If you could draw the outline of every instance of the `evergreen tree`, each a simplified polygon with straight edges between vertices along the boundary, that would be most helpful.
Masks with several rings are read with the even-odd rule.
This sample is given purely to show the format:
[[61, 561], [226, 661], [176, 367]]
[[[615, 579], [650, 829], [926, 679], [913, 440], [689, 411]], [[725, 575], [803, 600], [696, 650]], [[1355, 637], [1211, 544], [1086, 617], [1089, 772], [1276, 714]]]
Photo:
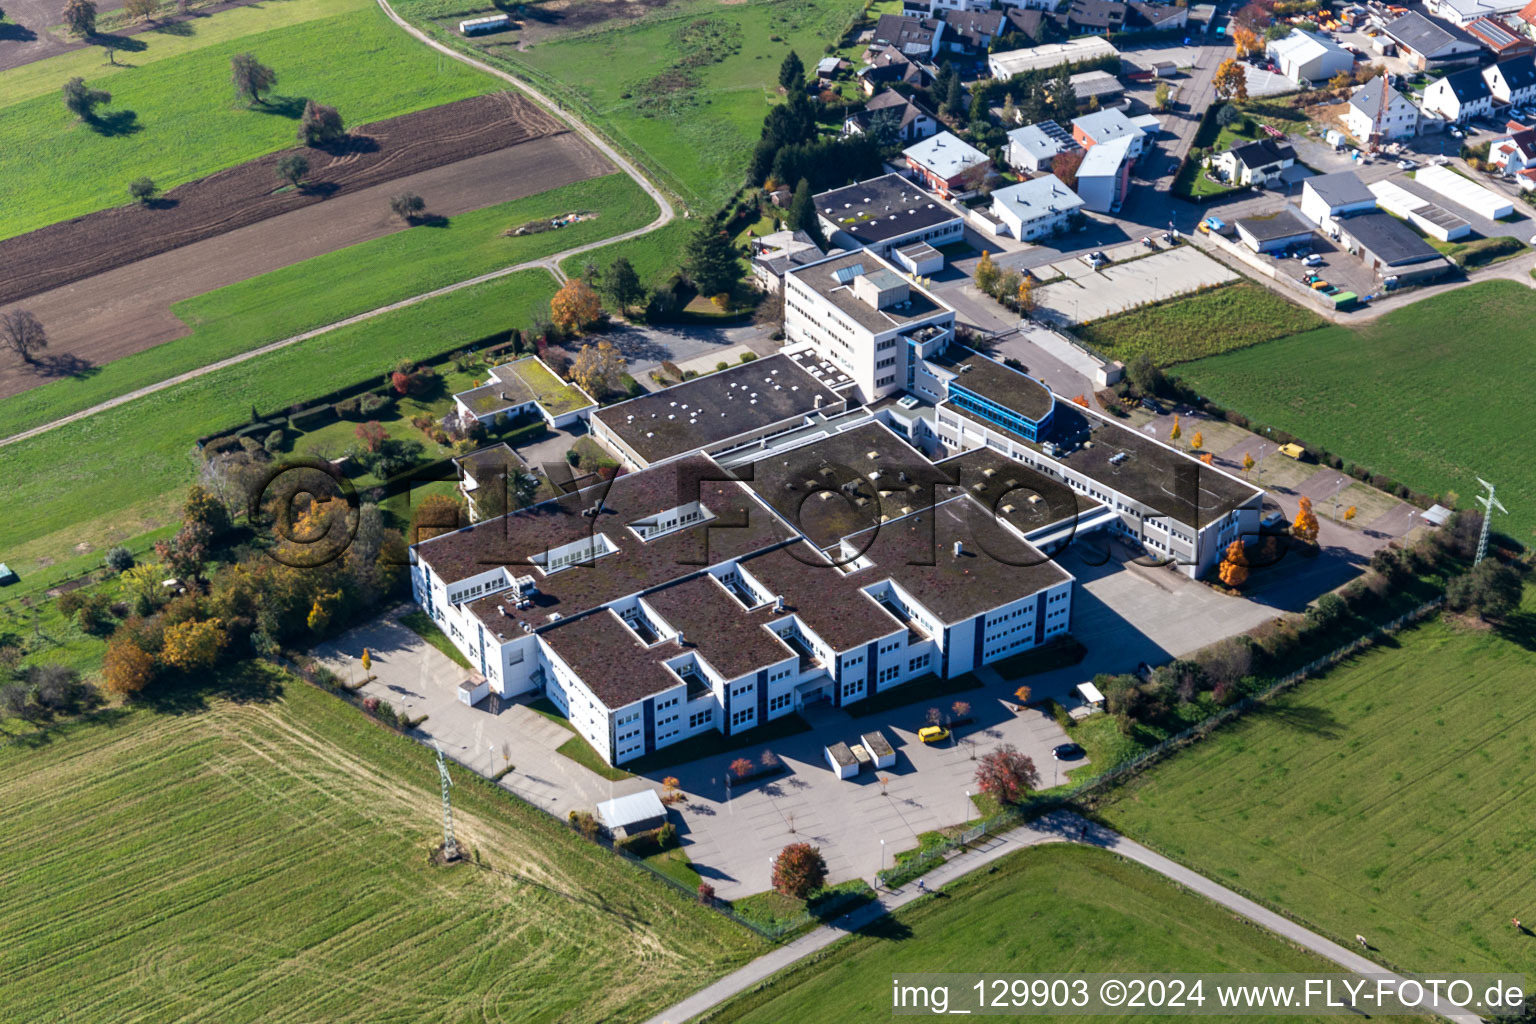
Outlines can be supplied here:
[[826, 244], [821, 231], [808, 180], [802, 177], [798, 183], [786, 218], [789, 228], [804, 231], [824, 249]]
[[779, 74], [779, 85], [788, 93], [802, 92], [805, 81], [805, 66], [795, 51], [791, 50], [782, 63]]
[[644, 297], [644, 289], [633, 266], [627, 258], [620, 256], [613, 261], [604, 279], [604, 290], [621, 311], [625, 311]]
[[964, 112], [964, 96], [959, 74], [953, 74], [950, 78], [947, 86], [943, 108], [943, 113], [950, 117], [957, 117]]
[[704, 224], [696, 231], [686, 247], [684, 266], [692, 282], [702, 295], [714, 295], [730, 291], [741, 277], [741, 265], [724, 232], [712, 224]]

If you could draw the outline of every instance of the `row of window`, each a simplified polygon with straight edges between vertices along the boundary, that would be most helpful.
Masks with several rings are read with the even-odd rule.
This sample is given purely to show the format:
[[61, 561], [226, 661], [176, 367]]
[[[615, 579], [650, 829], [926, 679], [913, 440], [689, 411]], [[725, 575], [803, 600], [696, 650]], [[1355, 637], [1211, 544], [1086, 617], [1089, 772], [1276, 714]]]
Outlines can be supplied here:
[[755, 718], [755, 708], [749, 707], [733, 712], [731, 724], [733, 730], [738, 726], [745, 724], [750, 724]]
[[689, 719], [689, 730], [695, 730], [702, 726], [713, 722], [713, 709], [708, 709], [692, 714]]
[[890, 666], [881, 670], [877, 678], [877, 684], [882, 684], [897, 678], [901, 670], [899, 664]]
[[927, 668], [930, 663], [931, 657], [931, 651], [918, 657], [912, 658], [908, 664], [908, 672], [916, 672]]
[[790, 706], [793, 699], [793, 693], [786, 693], [771, 698], [768, 705], [768, 710], [771, 712], [779, 711]]

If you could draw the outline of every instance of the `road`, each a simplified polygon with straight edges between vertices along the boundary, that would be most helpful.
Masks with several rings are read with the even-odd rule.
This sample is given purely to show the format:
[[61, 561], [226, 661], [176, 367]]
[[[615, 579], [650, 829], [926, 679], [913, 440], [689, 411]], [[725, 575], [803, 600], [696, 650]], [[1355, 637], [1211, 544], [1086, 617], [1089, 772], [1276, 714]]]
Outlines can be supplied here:
[[0, 447], [23, 441], [185, 382], [353, 324], [525, 270], [544, 269], [559, 281], [566, 279], [558, 264], [571, 256], [641, 236], [670, 223], [677, 215], [669, 199], [609, 144], [581, 122], [567, 115], [557, 104], [519, 78], [438, 43], [400, 18], [386, 0], [378, 0], [379, 5], [390, 19], [415, 38], [450, 57], [511, 84], [566, 123], [631, 178], [658, 204], [659, 215], [647, 226], [553, 254], [540, 259], [517, 264], [425, 292], [260, 347], [132, 391], [0, 440]]
[[[1092, 824], [1074, 814], [1059, 811], [991, 839], [985, 847], [955, 857], [923, 876], [931, 891], [1019, 850], [1044, 843], [1077, 841], [1104, 848], [1148, 868], [1330, 962], [1356, 974], [1401, 977], [1361, 955], [1105, 827]], [[899, 890], [885, 892], [872, 902], [752, 961], [742, 968], [649, 1019], [645, 1024], [680, 1024], [760, 984], [779, 971], [826, 948], [893, 911], [927, 895], [913, 884]], [[1453, 1012], [1444, 1015], [1458, 1024], [1480, 1024], [1479, 1016]]]

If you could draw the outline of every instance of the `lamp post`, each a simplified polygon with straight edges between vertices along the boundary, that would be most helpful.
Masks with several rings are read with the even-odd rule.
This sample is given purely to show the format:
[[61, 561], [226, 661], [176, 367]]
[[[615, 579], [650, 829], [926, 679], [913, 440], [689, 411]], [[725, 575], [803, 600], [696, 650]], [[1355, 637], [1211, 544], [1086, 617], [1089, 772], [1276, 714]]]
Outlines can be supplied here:
[[885, 870], [886, 861], [885, 857], [886, 847], [886, 840], [882, 838], [880, 841], [881, 851], [881, 870]]
[[969, 813], [971, 806], [971, 795], [968, 789], [965, 792], [965, 799], [966, 801], [961, 821], [962, 825], [969, 821]]

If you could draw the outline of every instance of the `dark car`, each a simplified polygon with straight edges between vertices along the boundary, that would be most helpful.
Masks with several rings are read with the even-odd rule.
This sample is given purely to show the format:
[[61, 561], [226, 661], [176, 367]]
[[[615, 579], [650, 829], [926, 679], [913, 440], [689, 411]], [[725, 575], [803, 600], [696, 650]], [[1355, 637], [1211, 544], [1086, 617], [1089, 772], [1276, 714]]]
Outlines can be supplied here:
[[1081, 745], [1074, 743], [1067, 743], [1056, 746], [1052, 751], [1053, 757], [1057, 760], [1076, 760], [1082, 758], [1085, 754], [1085, 750]]

